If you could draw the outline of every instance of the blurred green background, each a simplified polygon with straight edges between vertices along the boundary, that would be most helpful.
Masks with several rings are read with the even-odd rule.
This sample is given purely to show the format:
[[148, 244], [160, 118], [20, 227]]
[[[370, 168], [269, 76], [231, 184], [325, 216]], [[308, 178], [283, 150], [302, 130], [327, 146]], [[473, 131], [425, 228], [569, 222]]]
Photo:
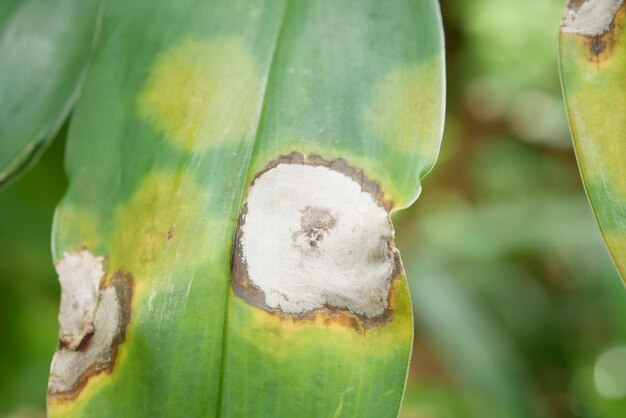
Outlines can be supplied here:
[[[415, 205], [395, 218], [398, 242], [410, 282], [416, 321], [416, 334], [408, 387], [401, 418], [626, 417], [626, 292], [603, 244], [580, 182], [566, 122], [557, 69], [557, 35], [565, 0], [441, 0], [446, 35], [448, 99], [446, 132], [438, 164], [426, 180], [423, 193]], [[0, 417], [38, 417], [44, 415], [48, 366], [56, 344], [59, 289], [51, 260], [49, 239], [53, 212], [67, 185], [63, 170], [65, 127], [37, 166], [0, 194]]]

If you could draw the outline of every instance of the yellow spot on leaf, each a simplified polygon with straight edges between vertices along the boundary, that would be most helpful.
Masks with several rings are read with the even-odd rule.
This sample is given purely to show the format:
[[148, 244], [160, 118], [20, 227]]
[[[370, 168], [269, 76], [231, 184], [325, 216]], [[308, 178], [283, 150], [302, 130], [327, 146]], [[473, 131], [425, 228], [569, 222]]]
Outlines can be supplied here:
[[53, 249], [55, 258], [60, 258], [63, 252], [61, 248], [70, 249], [76, 251], [82, 248], [95, 249], [101, 244], [100, 233], [98, 229], [97, 224], [92, 215], [86, 210], [80, 209], [73, 205], [63, 203], [55, 213], [53, 238], [55, 237]]
[[257, 107], [262, 89], [254, 61], [244, 44], [239, 38], [232, 37], [206, 41], [188, 41], [163, 53], [158, 57], [144, 89], [139, 98], [139, 108], [141, 116], [151, 122], [157, 129], [165, 132], [168, 138], [189, 149], [205, 149], [224, 141], [238, 141], [255, 127]]
[[371, 125], [374, 130], [391, 144], [396, 145], [400, 148], [413, 148], [415, 143], [432, 144], [438, 145], [438, 141], [430, 140], [434, 137], [439, 138], [440, 126], [432, 121], [442, 120], [442, 96], [441, 57], [433, 59], [418, 65], [403, 67], [390, 72], [382, 79], [375, 89], [374, 102], [365, 110], [365, 120]]
[[223, 235], [227, 223], [220, 223], [211, 218], [207, 208], [209, 193], [196, 188], [191, 177], [183, 174], [177, 175], [162, 173], [154, 173], [149, 176], [127, 203], [120, 206], [117, 211], [115, 225], [110, 245], [112, 270], [118, 269], [132, 271], [140, 281], [146, 274], [141, 273], [166, 273], [195, 264], [208, 261], [213, 257], [213, 234], [218, 237]]
[[358, 331], [348, 324], [330, 320], [327, 312], [317, 311], [312, 318], [297, 319], [272, 313], [246, 303], [239, 298], [232, 296], [233, 309], [240, 310], [241, 314], [232, 315], [233, 318], [239, 318], [240, 323], [235, 323], [231, 329], [235, 329], [246, 339], [252, 342], [260, 349], [276, 357], [291, 356], [294, 352], [305, 351], [326, 350], [339, 353], [348, 350], [354, 355], [368, 356], [374, 353], [378, 356], [385, 356], [407, 347], [412, 339], [412, 309], [405, 276], [401, 275], [392, 282], [393, 296], [391, 300], [392, 318], [387, 323], [364, 330]]

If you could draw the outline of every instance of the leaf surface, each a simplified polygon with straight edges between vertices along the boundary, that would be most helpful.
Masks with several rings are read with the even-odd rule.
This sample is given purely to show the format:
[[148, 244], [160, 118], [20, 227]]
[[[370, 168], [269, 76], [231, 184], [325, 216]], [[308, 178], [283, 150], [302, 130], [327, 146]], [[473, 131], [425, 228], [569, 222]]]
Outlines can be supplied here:
[[101, 289], [126, 283], [123, 294], [132, 293], [129, 319], [121, 343], [115, 347], [110, 366], [90, 369], [75, 390], [49, 395], [50, 416], [262, 416], [281, 417], [304, 416], [396, 416], [401, 401], [412, 342], [412, 311], [402, 266], [391, 277], [386, 320], [371, 323], [352, 312], [320, 309], [299, 316], [257, 305], [235, 293], [231, 285], [231, 260], [238, 223], [252, 181], [283, 158], [304, 158], [309, 165], [342, 165], [333, 172], [347, 171], [365, 193], [390, 212], [406, 207], [418, 197], [422, 178], [434, 164], [440, 143], [443, 118], [443, 43], [437, 2], [394, 0], [381, 7], [379, 2], [317, 1], [196, 1], [109, 1], [98, 51], [71, 124], [66, 161], [71, 187], [56, 213], [53, 243], [56, 262], [83, 249], [105, 258]]
[[574, 145], [583, 182], [606, 243], [622, 278], [626, 277], [626, 145], [623, 139], [623, 130], [626, 124], [626, 32], [624, 28], [626, 21], [626, 8], [622, 0], [601, 1], [589, 0], [580, 4], [569, 4], [560, 33], [560, 62], [562, 83]]

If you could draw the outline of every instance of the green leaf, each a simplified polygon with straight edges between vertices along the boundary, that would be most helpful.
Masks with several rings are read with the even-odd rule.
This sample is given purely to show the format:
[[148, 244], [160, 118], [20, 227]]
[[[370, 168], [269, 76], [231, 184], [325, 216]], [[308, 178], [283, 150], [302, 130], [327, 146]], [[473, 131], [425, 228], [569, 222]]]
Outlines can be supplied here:
[[61, 126], [71, 109], [77, 97], [81, 78], [86, 66], [94, 43], [101, 0], [4, 0], [0, 6], [0, 83], [0, 101], [2, 108], [0, 115], [0, 186], [34, 163]]
[[[289, 202], [332, 195], [334, 178], [359, 196], [344, 202], [343, 211], [366, 201], [388, 226], [389, 213], [410, 205], [419, 195], [422, 178], [434, 164], [440, 143], [443, 119], [443, 42], [438, 6], [435, 1], [391, 0], [382, 5], [376, 1], [278, 1], [136, 1], [109, 1], [101, 42], [73, 117], [66, 156], [71, 187], [56, 213], [53, 246], [62, 281], [70, 279], [66, 269], [89, 267], [89, 278], [102, 276], [92, 334], [65, 335], [53, 361], [49, 407], [50, 416], [248, 416], [289, 417], [297, 416], [396, 417], [402, 397], [412, 341], [412, 313], [406, 280], [390, 235], [362, 234], [365, 240], [379, 240], [385, 244], [371, 253], [361, 251], [360, 240], [348, 241], [337, 252], [354, 255], [340, 258], [324, 253], [332, 260], [373, 259], [394, 266], [385, 282], [387, 296], [366, 303], [349, 293], [315, 294], [325, 300], [321, 305], [297, 312], [300, 301], [286, 297], [275, 307], [256, 282], [239, 280], [252, 264], [242, 243], [243, 228], [256, 210], [249, 193], [275, 168], [296, 168], [292, 180], [280, 185], [294, 194], [272, 197], [273, 188], [258, 193], [273, 205], [266, 218], [281, 222], [274, 212], [290, 210]], [[330, 181], [326, 187], [296, 189], [301, 171], [321, 173]], [[322, 263], [318, 279], [333, 287], [350, 269]], [[331, 234], [328, 230], [360, 219], [356, 210], [354, 217], [324, 218], [328, 225], [313, 228], [319, 240]], [[352, 237], [379, 227], [372, 221], [352, 230]], [[263, 251], [270, 230], [253, 243]], [[298, 269], [267, 276], [271, 285], [276, 276], [302, 273]], [[289, 258], [277, 252], [268, 267]], [[323, 244], [311, 243], [310, 252], [323, 251]], [[231, 287], [231, 257], [236, 271]], [[63, 289], [65, 298], [73, 297], [70, 287]]]
[[626, 277], [626, 144], [623, 139], [623, 129], [626, 124], [626, 32], [624, 28], [626, 21], [626, 7], [622, 1], [616, 0], [603, 1], [589, 0], [585, 2], [571, 2], [566, 12], [560, 35], [560, 59], [562, 83], [574, 144], [583, 181], [605, 241], [622, 277]]

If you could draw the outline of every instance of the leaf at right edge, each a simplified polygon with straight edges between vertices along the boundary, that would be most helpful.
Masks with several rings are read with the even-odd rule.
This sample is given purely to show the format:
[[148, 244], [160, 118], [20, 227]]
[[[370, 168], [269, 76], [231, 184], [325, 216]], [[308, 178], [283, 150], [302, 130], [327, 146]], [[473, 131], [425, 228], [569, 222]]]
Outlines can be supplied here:
[[[626, 119], [626, 7], [621, 0], [604, 1], [588, 0], [577, 7], [573, 2], [568, 7], [560, 35], [560, 68], [562, 84], [575, 151], [584, 185], [606, 243], [623, 280], [626, 276], [626, 142], [623, 137]], [[583, 21], [581, 15], [584, 7], [593, 8], [605, 7], [604, 12], [595, 14], [595, 21], [589, 19], [586, 26], [574, 24]], [[599, 28], [596, 36], [589, 28]]]

